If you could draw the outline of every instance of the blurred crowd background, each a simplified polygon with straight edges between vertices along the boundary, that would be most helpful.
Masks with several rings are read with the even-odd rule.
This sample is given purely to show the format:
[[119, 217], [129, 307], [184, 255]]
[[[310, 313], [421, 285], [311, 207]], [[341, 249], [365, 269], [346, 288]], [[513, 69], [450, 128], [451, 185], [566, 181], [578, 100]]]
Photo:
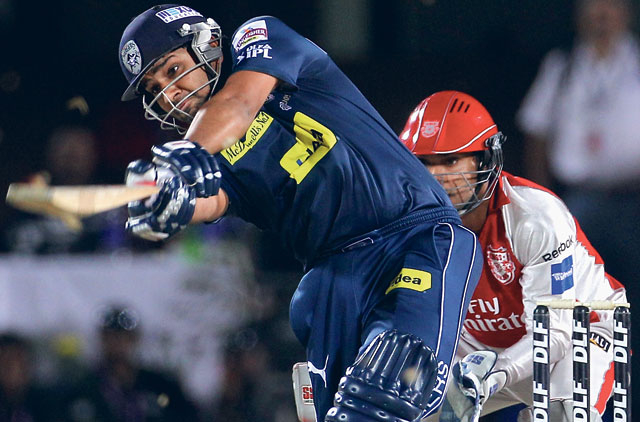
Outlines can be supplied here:
[[[302, 270], [273, 237], [235, 219], [189, 228], [164, 245], [133, 238], [123, 231], [127, 210], [119, 209], [84, 220], [82, 232], [74, 232], [59, 221], [25, 213], [0, 205], [0, 422], [75, 421], [185, 421], [193, 420], [295, 422], [290, 366], [306, 358], [288, 325], [288, 303]], [[245, 19], [262, 14], [275, 15], [326, 50], [398, 133], [414, 106], [432, 92], [453, 89], [469, 93], [485, 105], [508, 140], [505, 146], [505, 170], [532, 178], [557, 192], [565, 199], [605, 261], [608, 271], [626, 285], [631, 303], [638, 297], [634, 266], [640, 259], [640, 87], [640, 55], [634, 38], [639, 24], [633, 0], [394, 0], [254, 0], [192, 1], [186, 4], [217, 20], [227, 38]], [[0, 193], [4, 196], [9, 183], [28, 181], [56, 185], [122, 183], [127, 162], [148, 157], [151, 144], [179, 138], [176, 133], [161, 131], [156, 123], [144, 120], [140, 102], [121, 103], [119, 98], [126, 85], [118, 64], [120, 35], [130, 19], [157, 2], [113, 0], [66, 0], [36, 4], [19, 0], [0, 0], [0, 157]], [[230, 65], [223, 63], [223, 81]], [[593, 42], [593, 54], [584, 45]]]

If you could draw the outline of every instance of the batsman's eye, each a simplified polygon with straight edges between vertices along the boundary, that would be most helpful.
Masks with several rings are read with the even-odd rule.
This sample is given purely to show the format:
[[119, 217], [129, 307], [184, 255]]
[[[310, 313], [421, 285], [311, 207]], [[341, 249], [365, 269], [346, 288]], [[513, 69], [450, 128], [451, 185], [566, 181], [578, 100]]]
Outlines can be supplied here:
[[174, 64], [176, 65], [170, 66], [167, 70], [167, 76], [172, 77], [176, 76], [178, 74], [179, 66], [180, 65]]
[[154, 85], [146, 87], [146, 91], [150, 93], [150, 94], [154, 96], [158, 94], [160, 91], [160, 87], [157, 85]]

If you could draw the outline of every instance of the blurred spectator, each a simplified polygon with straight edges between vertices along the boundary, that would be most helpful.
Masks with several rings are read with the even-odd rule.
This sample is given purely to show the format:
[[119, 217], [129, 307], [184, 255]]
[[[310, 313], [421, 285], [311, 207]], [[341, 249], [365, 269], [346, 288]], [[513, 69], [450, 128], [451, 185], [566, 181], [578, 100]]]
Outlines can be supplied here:
[[[128, 239], [123, 228], [126, 215], [125, 209], [117, 209], [83, 219], [83, 230], [73, 230], [57, 218], [16, 212], [16, 220], [6, 232], [4, 241], [8, 252], [35, 254], [111, 251], [123, 247]], [[98, 165], [96, 137], [92, 129], [83, 125], [74, 124], [60, 126], [53, 130], [48, 140], [44, 154], [45, 160], [43, 171], [31, 176], [29, 181], [36, 184], [67, 185], [97, 184], [96, 171]]]
[[46, 147], [46, 162], [47, 170], [50, 176], [50, 183], [54, 185], [77, 185], [90, 183], [94, 182], [94, 175], [97, 165], [96, 138], [92, 130], [83, 126], [63, 126], [55, 129], [50, 136]]
[[[293, 288], [290, 283], [294, 278], [283, 273], [271, 279], [269, 275], [263, 273], [260, 277], [260, 286], [252, 306], [254, 319], [228, 335], [224, 352], [224, 370], [222, 391], [213, 414], [213, 419], [228, 422], [244, 422], [252, 420], [264, 422], [292, 422], [297, 420], [292, 385], [291, 371], [294, 363], [305, 359], [305, 353], [295, 337], [288, 323], [288, 312], [281, 311], [287, 308], [286, 303], [291, 295], [284, 292]], [[278, 278], [281, 284], [275, 283]]]
[[244, 422], [254, 420], [263, 422], [296, 421], [291, 375], [291, 361], [285, 370], [278, 370], [276, 362], [279, 358], [278, 354], [288, 352], [280, 348], [271, 348], [275, 340], [267, 334], [271, 330], [262, 323], [256, 325], [252, 324], [231, 335], [225, 349], [224, 364], [223, 386], [217, 407], [214, 411], [213, 419], [228, 422]]
[[245, 328], [232, 337], [226, 346], [224, 357], [224, 364], [223, 387], [220, 398], [219, 407], [215, 413], [214, 419], [235, 422], [251, 420], [272, 421], [270, 405], [262, 401], [268, 396], [268, 389], [264, 388], [265, 385], [271, 385], [269, 364], [270, 354], [258, 337], [258, 333], [253, 329]]
[[143, 422], [197, 421], [199, 418], [197, 409], [185, 395], [179, 383], [171, 375], [162, 373], [152, 369], [142, 367], [136, 357], [136, 352], [140, 335], [139, 319], [132, 310], [114, 305], [102, 317], [100, 328], [101, 358], [97, 367], [70, 389], [69, 396], [64, 402], [62, 411], [64, 420], [72, 422]]
[[609, 273], [629, 286], [631, 300], [633, 296], [634, 265], [640, 258], [640, 224], [636, 221], [640, 208], [640, 91], [640, 49], [637, 38], [630, 30], [631, 4], [630, 0], [577, 0], [576, 7], [577, 39], [569, 51], [555, 50], [548, 53], [517, 115], [518, 123], [527, 137], [527, 149], [524, 162], [528, 165], [526, 176], [555, 190], [561, 195], [591, 241], [604, 258]]
[[32, 379], [32, 359], [30, 344], [26, 338], [14, 333], [0, 334], [0, 422], [38, 422], [51, 420], [50, 406], [47, 400], [48, 395], [44, 389], [35, 386]]

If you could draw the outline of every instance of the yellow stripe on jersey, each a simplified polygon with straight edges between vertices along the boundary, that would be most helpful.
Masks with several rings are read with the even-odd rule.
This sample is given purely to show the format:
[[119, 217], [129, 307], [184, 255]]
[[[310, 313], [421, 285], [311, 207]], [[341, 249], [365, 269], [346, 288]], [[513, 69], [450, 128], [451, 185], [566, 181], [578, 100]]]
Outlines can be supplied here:
[[232, 166], [239, 160], [253, 147], [254, 147], [264, 134], [272, 122], [274, 118], [261, 110], [251, 124], [245, 135], [244, 140], [240, 140], [231, 146], [221, 151], [221, 154]]

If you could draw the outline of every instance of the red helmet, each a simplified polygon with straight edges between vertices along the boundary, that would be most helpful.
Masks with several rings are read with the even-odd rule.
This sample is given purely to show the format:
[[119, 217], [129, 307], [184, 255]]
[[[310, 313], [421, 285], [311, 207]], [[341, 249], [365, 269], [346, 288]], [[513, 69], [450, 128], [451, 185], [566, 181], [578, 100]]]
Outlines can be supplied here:
[[[470, 95], [457, 91], [440, 91], [426, 98], [413, 110], [400, 136], [401, 141], [417, 156], [427, 155], [477, 152], [479, 155], [477, 171], [453, 173], [463, 177], [469, 187], [473, 188], [474, 193], [469, 201], [455, 205], [461, 215], [475, 208], [483, 201], [491, 197], [496, 185], [503, 166], [501, 145], [506, 139], [498, 129], [491, 116], [483, 105]], [[484, 183], [488, 184], [484, 194], [479, 196]], [[447, 176], [447, 174], [441, 174], [437, 176]]]

